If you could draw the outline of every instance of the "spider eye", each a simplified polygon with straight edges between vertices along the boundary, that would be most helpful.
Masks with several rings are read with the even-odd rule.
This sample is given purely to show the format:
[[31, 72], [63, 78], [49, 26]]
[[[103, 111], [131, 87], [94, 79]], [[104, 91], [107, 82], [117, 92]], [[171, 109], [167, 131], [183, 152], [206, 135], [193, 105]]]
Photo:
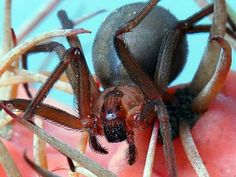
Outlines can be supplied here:
[[116, 113], [110, 112], [109, 111], [106, 115], [106, 120], [110, 121], [116, 119], [117, 117]]

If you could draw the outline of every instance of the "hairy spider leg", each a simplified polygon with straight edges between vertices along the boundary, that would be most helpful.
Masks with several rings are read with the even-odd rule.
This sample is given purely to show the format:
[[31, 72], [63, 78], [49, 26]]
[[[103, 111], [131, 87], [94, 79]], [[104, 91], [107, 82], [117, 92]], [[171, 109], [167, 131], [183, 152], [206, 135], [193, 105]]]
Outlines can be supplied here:
[[[63, 46], [57, 42], [50, 42], [46, 44], [43, 44], [35, 46], [29, 50], [21, 56], [22, 68], [27, 70], [28, 68], [28, 64], [27, 59], [29, 54], [44, 52], [50, 52], [55, 51], [53, 50], [57, 48], [61, 48], [59, 50], [55, 50], [56, 53], [57, 53], [58, 57], [63, 56], [64, 52], [65, 54], [65, 50], [64, 46]], [[29, 89], [29, 85], [28, 83], [24, 83], [23, 86], [28, 97], [31, 98], [32, 98], [32, 94]]]
[[[143, 72], [141, 68], [136, 62], [125, 43], [123, 34], [130, 31], [138, 25], [141, 21], [155, 5], [156, 1], [150, 1], [150, 3], [144, 7], [142, 11], [125, 25], [121, 27], [116, 31], [114, 39], [114, 44], [122, 64], [133, 82], [140, 87], [147, 97], [151, 100], [159, 100], [158, 108], [157, 112], [160, 125], [161, 132], [163, 137], [164, 149], [168, 167], [171, 176], [176, 176], [177, 174], [173, 146], [171, 140], [170, 127], [168, 114], [165, 106], [160, 97], [167, 87], [169, 80], [169, 74], [173, 54], [175, 50], [177, 44], [183, 35], [190, 29], [194, 29], [193, 25], [204, 17], [208, 15], [213, 12], [213, 5], [208, 6], [185, 20], [179, 22], [174, 29], [170, 29], [166, 34], [161, 46], [158, 62], [156, 68], [154, 79], [155, 83]], [[163, 114], [159, 114], [158, 110], [162, 110]]]
[[[79, 117], [83, 118], [88, 117], [88, 119], [92, 119], [88, 116], [90, 116], [91, 112], [90, 108], [91, 102], [95, 101], [100, 94], [99, 89], [95, 82], [90, 73], [84, 57], [83, 52], [79, 47], [81, 46], [78, 37], [75, 35], [67, 38], [69, 43], [71, 47], [77, 47], [80, 56], [78, 60], [71, 60], [66, 67], [66, 73], [72, 86], [75, 96], [77, 109]], [[53, 74], [57, 69], [52, 73], [52, 75], [50, 78], [41, 88], [32, 102], [27, 109], [24, 118], [28, 119], [32, 117], [38, 105], [40, 105], [55, 81], [60, 77], [57, 73]], [[107, 152], [104, 148], [103, 149], [94, 134], [97, 133], [97, 130], [90, 129], [89, 132], [91, 148], [92, 146], [95, 151], [102, 153], [107, 153]], [[64, 29], [65, 28], [69, 28], [74, 27], [72, 23], [68, 18], [64, 11], [60, 11], [58, 15]], [[33, 51], [31, 52], [52, 51], [53, 49], [53, 44], [48, 45], [46, 44], [44, 45], [40, 45], [31, 50]], [[50, 81], [52, 76], [55, 77], [54, 81]], [[59, 55], [61, 61], [63, 57], [63, 54]], [[62, 62], [59, 63], [59, 68]], [[67, 127], [74, 127], [72, 125]], [[94, 122], [95, 125], [98, 122]], [[63, 72], [62, 69], [60, 74]], [[79, 103], [84, 103], [80, 105]], [[96, 127], [98, 126], [94, 125]]]
[[[73, 88], [75, 96], [76, 96], [78, 107], [77, 107], [79, 115], [82, 116], [86, 116], [91, 115], [91, 110], [90, 106], [95, 104], [95, 102], [98, 98], [101, 92], [100, 91], [88, 68], [82, 49], [81, 48], [82, 56], [80, 63], [72, 63], [70, 66], [72, 70], [77, 72], [68, 72], [68, 77], [71, 78], [71, 84]], [[89, 136], [89, 143], [91, 148], [97, 152], [105, 154], [108, 153], [106, 149], [102, 147], [97, 138], [95, 135], [97, 132], [92, 129], [88, 130]], [[61, 10], [58, 13], [58, 17], [60, 21], [63, 28], [65, 29], [69, 28], [73, 28], [74, 26], [73, 22], [68, 18], [68, 16], [65, 11]], [[81, 44], [79, 39], [76, 35], [72, 35], [72, 36], [67, 37], [67, 40], [70, 45], [70, 47], [81, 47]], [[96, 126], [98, 125], [93, 125]]]

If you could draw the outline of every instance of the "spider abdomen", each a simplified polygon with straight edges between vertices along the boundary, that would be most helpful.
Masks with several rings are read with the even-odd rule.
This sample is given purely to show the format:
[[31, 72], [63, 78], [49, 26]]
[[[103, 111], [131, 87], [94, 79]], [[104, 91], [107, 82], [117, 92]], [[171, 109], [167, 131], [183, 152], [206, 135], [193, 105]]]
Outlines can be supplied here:
[[[108, 16], [104, 22], [101, 26], [96, 36], [93, 46], [93, 61], [95, 69], [96, 74], [101, 82], [102, 86], [105, 88], [111, 86], [130, 83], [131, 82], [117, 55], [115, 48], [114, 49], [113, 39], [115, 32], [118, 28], [126, 23], [136, 15], [145, 5], [145, 3], [134, 3], [132, 4], [126, 5], [116, 10]], [[174, 28], [178, 21], [171, 13], [163, 8], [156, 6], [140, 23], [137, 27], [136, 27], [130, 32], [125, 34], [125, 40], [132, 54], [138, 62], [142, 68], [149, 77], [153, 79], [159, 53], [160, 46], [164, 36], [167, 30]], [[184, 37], [183, 40], [178, 44], [176, 53], [172, 60], [170, 80], [171, 81], [175, 78], [182, 69], [184, 65], [186, 59], [187, 47], [187, 43]]]

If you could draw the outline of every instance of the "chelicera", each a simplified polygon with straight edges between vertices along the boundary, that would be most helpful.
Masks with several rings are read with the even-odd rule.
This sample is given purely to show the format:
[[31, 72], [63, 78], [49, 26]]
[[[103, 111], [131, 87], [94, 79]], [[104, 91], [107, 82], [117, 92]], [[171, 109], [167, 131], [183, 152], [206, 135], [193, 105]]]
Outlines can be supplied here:
[[[170, 176], [177, 176], [174, 153], [172, 142], [172, 136], [177, 136], [178, 131], [171, 132], [171, 127], [178, 127], [179, 121], [187, 121], [176, 116], [177, 122], [170, 124], [168, 110], [164, 102], [169, 103], [169, 111], [174, 103], [181, 104], [186, 97], [170, 94], [166, 90], [169, 83], [176, 78], [182, 69], [185, 63], [187, 46], [185, 36], [186, 33], [200, 32], [207, 32], [211, 29], [209, 25], [205, 25], [199, 26], [194, 24], [207, 15], [213, 12], [213, 5], [208, 6], [192, 16], [183, 21], [179, 21], [167, 11], [157, 6], [156, 7], [157, 0], [151, 0], [148, 4], [140, 3], [131, 4], [120, 8], [110, 16], [101, 28], [94, 44], [93, 54], [96, 73], [105, 91], [100, 91], [88, 68], [79, 40], [77, 36], [67, 37], [69, 43], [71, 48], [67, 49], [62, 45], [56, 42], [52, 42], [48, 44], [43, 44], [31, 49], [29, 52], [56, 51], [60, 59], [60, 62], [48, 80], [40, 89], [32, 100], [20, 99], [10, 100], [1, 102], [1, 107], [9, 112], [9, 108], [19, 109], [25, 112], [23, 119], [30, 120], [36, 114], [55, 123], [74, 129], [85, 130], [89, 133], [89, 139], [90, 147], [99, 153], [105, 154], [109, 152], [101, 145], [97, 139], [97, 135], [104, 135], [108, 142], [115, 143], [126, 140], [128, 144], [127, 157], [128, 164], [131, 165], [135, 163], [137, 152], [137, 148], [135, 144], [135, 138], [134, 129], [139, 128], [144, 129], [153, 125], [155, 121], [158, 121], [163, 142], [165, 155]], [[218, 36], [212, 36], [210, 42], [217, 42], [223, 50], [223, 56], [220, 57], [218, 64], [210, 78], [200, 90], [195, 88], [192, 83], [184, 89], [180, 89], [181, 95], [187, 95], [191, 99], [188, 107], [189, 113], [205, 111], [211, 101], [221, 89], [223, 85], [231, 64], [231, 55], [230, 46], [226, 40]], [[64, 71], [65, 71], [72, 86], [77, 104], [77, 116], [72, 115], [58, 108], [42, 103], [48, 92]], [[62, 24], [63, 28], [73, 28], [73, 24], [68, 18], [64, 11], [59, 11], [59, 18]], [[164, 20], [160, 23], [163, 25], [162, 31], [158, 32], [156, 24], [149, 25], [152, 18], [158, 22], [158, 18]], [[148, 45], [150, 39], [151, 45], [157, 45], [152, 52]], [[123, 19], [123, 14], [133, 14], [128, 17]], [[123, 23], [111, 23], [120, 21]], [[146, 30], [146, 34], [141, 33]], [[195, 120], [190, 124], [194, 124]], [[107, 26], [111, 29], [105, 28]]]

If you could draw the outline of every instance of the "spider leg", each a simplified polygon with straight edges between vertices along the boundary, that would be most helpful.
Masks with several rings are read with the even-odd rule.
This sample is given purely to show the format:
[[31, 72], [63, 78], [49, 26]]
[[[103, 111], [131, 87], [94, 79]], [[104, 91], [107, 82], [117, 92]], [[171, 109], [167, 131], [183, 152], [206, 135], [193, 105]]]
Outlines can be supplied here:
[[[88, 66], [86, 66], [87, 69], [89, 73], [90, 91], [91, 96], [92, 100], [93, 101], [97, 100], [98, 96], [100, 95], [100, 91], [96, 83], [88, 69]], [[58, 17], [60, 21], [63, 28], [66, 29], [70, 29], [74, 27], [74, 23], [69, 19], [65, 11], [61, 10], [58, 13]], [[82, 47], [79, 38], [75, 35], [67, 37], [67, 40], [71, 48], [72, 47], [79, 47], [83, 53]], [[68, 66], [67, 72], [68, 78], [74, 78], [74, 77], [76, 74], [68, 70], [71, 70], [70, 68], [74, 66], [72, 64], [69, 68]], [[83, 65], [87, 65], [85, 59], [82, 60], [84, 61], [81, 61], [85, 64]], [[71, 79], [75, 81], [77, 79]], [[94, 104], [94, 102], [91, 103]], [[76, 70], [75, 68], [74, 70]], [[77, 85], [76, 83], [75, 85]]]
[[[62, 56], [60, 57], [64, 59], [60, 61], [60, 62], [56, 67], [56, 68], [47, 81], [43, 84], [38, 92], [32, 102], [26, 110], [24, 117], [24, 119], [29, 120], [33, 115], [38, 105], [43, 102], [49, 91], [52, 87], [53, 85], [58, 79], [67, 67], [69, 63], [73, 60], [79, 60], [80, 54], [78, 49], [72, 48], [74, 49], [71, 49], [67, 50], [64, 56]], [[63, 49], [64, 51], [64, 48]]]
[[[66, 69], [70, 63], [73, 63], [74, 67], [72, 69], [74, 73], [78, 73], [79, 74], [77, 79], [79, 84], [77, 88], [81, 90], [80, 92], [76, 92], [77, 95], [83, 106], [79, 106], [80, 116], [80, 121], [87, 121], [87, 119], [90, 119], [90, 101], [89, 88], [88, 75], [88, 71], [81, 63], [81, 59], [84, 55], [81, 53], [79, 48], [71, 48], [67, 50], [63, 58], [57, 66], [47, 81], [45, 82], [37, 93], [35, 97], [26, 109], [25, 112], [23, 119], [29, 120], [34, 114], [37, 110], [39, 106], [47, 95], [49, 91], [53, 85], [58, 79], [60, 76]], [[101, 153], [107, 152], [103, 147], [99, 146], [101, 144], [97, 143], [98, 147], [94, 147], [94, 149], [99, 149]], [[89, 128], [94, 129], [96, 129], [93, 131], [96, 131], [97, 125], [94, 125]], [[75, 67], [77, 70], [74, 72]], [[54, 121], [57, 122], [57, 120]]]
[[[114, 41], [117, 50], [117, 54], [120, 55], [119, 57], [123, 65], [133, 82], [141, 88], [146, 95], [150, 100], [158, 100], [158, 102], [162, 102], [162, 104], [158, 104], [156, 111], [158, 112], [160, 108], [161, 113], [157, 113], [159, 122], [160, 124], [161, 133], [163, 137], [164, 150], [168, 165], [169, 173], [170, 171], [171, 176], [176, 176], [177, 172], [176, 171], [176, 166], [175, 162], [173, 146], [172, 142], [171, 131], [169, 120], [169, 117], [165, 106], [163, 102], [160, 97], [160, 94], [154, 83], [148, 77], [137, 63], [131, 54], [126, 47], [123, 41], [119, 38], [115, 38]], [[147, 119], [143, 119], [145, 120], [141, 120], [145, 124], [150, 121]]]
[[153, 124], [153, 121], [150, 115], [148, 115], [149, 112], [153, 110], [154, 110], [159, 122], [160, 130], [162, 137], [164, 149], [165, 156], [168, 164], [167, 165], [171, 176], [177, 176], [177, 172], [175, 168], [177, 168], [175, 166], [176, 162], [174, 156], [171, 154], [174, 154], [174, 148], [173, 150], [172, 140], [171, 127], [169, 121], [169, 117], [166, 106], [165, 105], [162, 100], [151, 100], [145, 104], [143, 109], [141, 113], [141, 119], [138, 121], [142, 121], [141, 123], [149, 124], [152, 122]]
[[187, 30], [188, 29], [196, 23], [205, 17], [210, 14], [214, 11], [214, 7], [213, 4], [211, 4], [209, 5], [192, 15], [186, 19], [185, 20], [181, 20], [176, 26], [176, 28], [183, 30]]
[[128, 32], [130, 31], [138, 25], [142, 20], [152, 9], [157, 3], [159, 1], [155, 0], [151, 0], [137, 15], [123, 26], [118, 29], [115, 33], [114, 40], [113, 38], [114, 45], [118, 55], [121, 60], [122, 64], [126, 70], [126, 71], [133, 82], [140, 87], [143, 92], [151, 99], [159, 99], [161, 95], [157, 88], [154, 86], [154, 82], [148, 77], [136, 61], [134, 57], [132, 55], [128, 50], [123, 38], [124, 38], [123, 34]]
[[213, 37], [210, 42], [215, 41], [222, 47], [223, 51], [222, 55], [219, 60], [214, 73], [212, 77], [208, 83], [206, 85], [200, 92], [197, 97], [193, 100], [193, 110], [197, 111], [198, 112], [202, 112], [206, 111], [208, 107], [211, 102], [216, 96], [218, 93], [223, 87], [229, 71], [230, 71], [231, 63], [232, 62], [231, 55], [231, 48], [229, 43], [224, 39], [220, 37]]
[[[182, 41], [183, 37], [185, 34], [187, 29], [189, 29], [194, 24], [203, 18], [207, 15], [208, 15], [213, 12], [213, 7], [214, 6], [210, 5], [198, 12], [193, 15], [185, 20], [178, 22], [178, 23], [175, 27], [175, 28], [168, 30], [163, 38], [160, 48], [159, 54], [158, 56], [157, 63], [154, 75], [154, 81], [158, 89], [162, 93], [164, 93], [169, 82], [170, 81], [171, 73], [170, 74], [171, 69], [173, 60], [172, 61], [173, 56], [178, 44]], [[185, 62], [183, 58], [180, 58], [178, 61], [180, 66], [183, 66]], [[182, 69], [180, 67], [180, 69], [175, 68], [177, 69], [174, 69], [176, 74], [180, 73], [177, 71]]]
[[182, 34], [178, 29], [173, 29], [175, 30], [170, 30], [166, 32], [165, 36], [163, 38], [158, 56], [157, 63], [154, 76], [154, 82], [160, 92], [163, 93], [166, 91], [167, 86], [169, 82], [172, 60], [174, 52], [178, 43], [181, 38]]
[[154, 101], [149, 101], [147, 102], [146, 102], [143, 106], [142, 110], [140, 114], [140, 118], [137, 120], [136, 120], [138, 127], [143, 128], [149, 127], [151, 124], [152, 126], [155, 121], [155, 117], [157, 117], [153, 115], [153, 111], [152, 110], [154, 109], [155, 103]]
[[[190, 34], [199, 33], [206, 32], [210, 32], [211, 30], [211, 25], [196, 25], [194, 26], [193, 26], [185, 31], [187, 32], [185, 33]], [[226, 33], [231, 37], [234, 39], [236, 39], [236, 32], [231, 29], [232, 28], [226, 27]]]
[[[94, 123], [93, 119], [80, 118], [83, 119], [87, 119], [83, 123], [78, 117], [68, 113], [60, 109], [47, 104], [41, 103], [39, 107], [36, 110], [35, 114], [47, 120], [65, 127], [77, 130], [82, 130], [89, 127], [92, 127]], [[25, 111], [30, 104], [31, 102], [31, 100], [23, 99], [14, 99], [10, 100], [4, 100], [0, 102], [0, 104], [3, 104], [12, 109], [17, 109], [22, 111], [25, 112]]]
[[128, 130], [127, 134], [127, 138], [128, 148], [126, 153], [126, 157], [129, 165], [131, 165], [135, 163], [137, 155], [137, 149], [135, 145], [134, 135], [134, 131], [132, 130]]
[[165, 157], [167, 162], [168, 169], [170, 176], [177, 176], [176, 163], [174, 154], [174, 150], [172, 141], [171, 128], [169, 121], [169, 117], [166, 106], [165, 105], [162, 100], [157, 100], [155, 106], [155, 110], [159, 121], [161, 134], [162, 135], [164, 150]]
[[110, 172], [111, 171], [107, 171], [97, 163], [96, 163], [92, 160], [91, 160], [82, 154], [80, 152], [73, 149], [69, 146], [61, 142], [55, 138], [49, 135], [40, 128], [25, 120], [21, 117], [15, 114], [10, 110], [8, 106], [2, 103], [0, 105], [1, 110], [2, 109], [4, 109], [4, 111], [16, 120], [25, 127], [38, 136], [46, 141], [53, 147], [59, 151], [63, 154], [70, 158], [79, 163], [83, 166], [89, 170], [93, 173], [98, 175], [99, 176], [107, 176], [111, 177], [115, 176], [115, 174]]
[[[195, 25], [195, 23], [196, 23], [208, 15], [214, 12], [214, 6], [215, 5], [211, 4], [202, 9], [198, 12], [194, 14], [188, 18], [179, 22], [177, 26], [177, 28], [178, 28], [182, 30], [187, 34], [197, 33], [202, 32], [210, 32], [211, 30], [211, 25]], [[227, 14], [227, 21], [230, 27], [226, 27], [226, 33], [230, 35], [232, 38], [236, 39], [236, 33], [235, 35], [236, 30], [236, 26], [233, 21], [229, 14]]]
[[[25, 54], [21, 56], [22, 68], [26, 70], [28, 70], [27, 56]], [[32, 95], [29, 89], [29, 84], [27, 83], [23, 83], [23, 87], [25, 91], [27, 96], [30, 98], [32, 98]]]
[[[92, 105], [97, 100], [100, 93], [99, 89], [90, 72], [84, 56], [81, 44], [79, 38], [75, 35], [66, 38], [71, 47], [79, 47], [81, 50], [81, 57], [79, 63], [77, 62], [72, 62], [69, 67], [67, 71], [68, 77], [71, 78], [71, 84], [73, 88], [77, 103], [78, 106], [77, 109], [80, 116], [86, 116], [91, 115], [91, 111], [90, 107], [92, 101]], [[98, 141], [96, 137], [93, 129], [90, 129], [88, 135], [86, 134], [83, 135], [83, 139], [87, 142], [88, 136], [89, 134], [89, 141], [90, 147], [96, 151], [97, 152], [99, 152], [103, 154], [108, 154], [107, 150], [103, 147], [101, 145]], [[58, 17], [60, 21], [62, 26], [64, 29], [69, 28], [73, 28], [74, 26], [73, 22], [69, 19], [65, 11], [61, 10], [58, 13]], [[84, 103], [79, 105], [78, 104], [78, 103]], [[95, 128], [98, 125], [94, 125]], [[97, 124], [97, 122], [94, 123]]]
[[159, 91], [152, 80], [149, 78], [136, 61], [128, 49], [121, 36], [115, 36], [114, 39], [114, 45], [117, 51], [118, 58], [120, 59], [122, 64], [126, 70], [126, 71], [133, 82], [137, 85], [138, 85], [148, 98], [153, 99], [160, 99], [161, 97], [161, 95]]
[[71, 172], [76, 172], [76, 166], [74, 164], [72, 159], [67, 156], [66, 157], [67, 161]]
[[58, 177], [60, 176], [56, 175], [40, 166], [41, 165], [36, 164], [34, 161], [30, 160], [31, 159], [27, 156], [27, 152], [25, 151], [23, 156], [28, 165], [37, 172], [40, 176], [51, 177]]
[[[203, 8], [197, 12], [186, 19], [179, 22], [176, 27], [179, 29], [180, 29], [187, 33], [191, 32], [194, 27], [195, 29], [195, 24], [204, 18], [212, 13], [217, 10], [215, 6], [214, 8], [214, 4], [209, 5]], [[234, 33], [232, 32], [236, 31], [236, 26], [233, 21], [231, 17], [226, 13], [225, 17], [230, 27], [229, 29], [228, 27], [228, 31], [232, 31], [229, 33]], [[209, 26], [212, 26], [210, 25], [196, 25], [196, 27], [198, 26], [202, 26], [202, 31], [201, 30], [201, 28], [197, 29], [197, 32], [205, 32], [209, 32], [211, 30], [208, 30]], [[219, 4], [219, 2], [220, 2], [222, 6], [222, 2], [219, 1], [216, 3], [215, 4]], [[223, 5], [224, 7], [224, 4]]]
[[[133, 19], [124, 26], [116, 31], [114, 38], [114, 45], [117, 51], [118, 57], [121, 61], [122, 64], [126, 70], [130, 78], [135, 84], [139, 86], [146, 96], [151, 100], [157, 100], [158, 103], [155, 110], [157, 114], [159, 121], [163, 138], [164, 150], [170, 175], [171, 176], [177, 176], [176, 164], [174, 155], [174, 151], [172, 142], [171, 131], [168, 114], [165, 106], [161, 98], [161, 94], [157, 87], [156, 87], [154, 82], [149, 78], [136, 61], [130, 52], [123, 39], [122, 34], [131, 30], [144, 18], [156, 3], [156, 1], [150, 1], [150, 3]], [[160, 113], [158, 112], [160, 108]]]
[[[72, 29], [74, 28], [74, 24], [73, 21], [70, 20], [67, 14], [64, 10], [59, 10], [57, 14], [60, 22], [63, 29]], [[79, 39], [76, 35], [72, 35], [74, 36], [67, 37], [67, 40], [71, 48], [72, 47], [79, 47], [82, 51], [82, 47]]]
[[[202, 9], [198, 12], [194, 14], [188, 18], [179, 22], [177, 26], [181, 29], [184, 29], [185, 33], [189, 34], [193, 33], [206, 32], [210, 32], [211, 28], [211, 25], [195, 25], [195, 23], [199, 21], [208, 15], [214, 12], [214, 6], [215, 5], [211, 4]], [[236, 32], [236, 25], [233, 21], [229, 14], [227, 14], [227, 19], [228, 25], [231, 27], [226, 27], [226, 31], [231, 37], [235, 39], [236, 37], [235, 30]]]
[[[81, 46], [79, 39], [76, 35], [71, 35], [73, 36], [67, 37], [68, 43], [69, 43], [71, 47], [79, 47], [81, 52], [81, 56], [79, 62], [77, 61], [72, 61], [67, 71], [68, 78], [72, 78], [71, 81], [72, 88], [73, 88], [77, 103], [78, 107], [77, 107], [79, 115], [83, 117], [84, 116], [90, 116], [92, 113], [90, 106], [91, 108], [91, 101], [93, 105], [95, 100], [96, 101], [99, 95], [100, 95], [100, 91], [90, 72], [85, 59]], [[101, 145], [98, 141], [95, 135], [95, 133], [97, 126], [98, 126], [96, 120], [94, 126], [94, 127], [88, 130], [89, 134], [88, 135], [84, 135], [83, 138], [87, 143], [87, 136], [89, 135], [89, 142], [91, 147], [97, 152], [99, 152], [103, 154], [108, 154], [107, 150], [103, 147]], [[73, 22], [69, 19], [66, 13], [66, 12], [62, 10], [58, 12], [58, 17], [60, 21], [63, 28], [73, 28], [74, 26]], [[82, 147], [83, 149], [86, 147]]]
[[135, 17], [125, 24], [125, 25], [121, 27], [115, 32], [115, 36], [118, 36], [122, 34], [126, 33], [130, 31], [138, 25], [142, 20], [152, 9], [159, 1], [160, 0], [150, 0], [148, 4], [140, 11], [142, 12], [137, 13], [136, 17]]
[[89, 130], [89, 144], [92, 150], [93, 149], [95, 152], [103, 154], [107, 154], [109, 152], [103, 147], [102, 147], [99, 141], [95, 135], [94, 131], [93, 130]]
[[151, 121], [153, 124], [153, 121], [148, 114], [150, 111], [154, 110], [157, 118], [158, 118], [158, 122], [160, 127], [160, 130], [164, 147], [163, 147], [167, 163], [168, 171], [171, 177], [172, 176], [177, 176], [176, 163], [174, 154], [174, 150], [172, 140], [171, 127], [169, 121], [169, 117], [166, 106], [165, 105], [162, 100], [152, 100], [148, 102], [147, 102], [143, 109], [141, 113], [141, 118], [137, 121], [141, 121], [138, 123], [142, 123], [146, 125], [148, 124], [150, 125]]
[[[51, 52], [55, 50], [55, 51], [59, 57], [64, 55], [65, 51], [64, 45], [63, 47], [60, 43], [54, 42], [50, 42], [46, 44], [43, 44], [35, 46], [29, 50], [21, 56], [22, 66], [22, 68], [27, 70], [28, 69], [27, 56], [30, 54], [34, 53], [47, 52]], [[29, 85], [28, 83], [24, 83], [23, 86], [28, 97], [31, 98], [32, 98], [32, 95], [29, 89]], [[59, 48], [58, 50], [56, 49]]]

